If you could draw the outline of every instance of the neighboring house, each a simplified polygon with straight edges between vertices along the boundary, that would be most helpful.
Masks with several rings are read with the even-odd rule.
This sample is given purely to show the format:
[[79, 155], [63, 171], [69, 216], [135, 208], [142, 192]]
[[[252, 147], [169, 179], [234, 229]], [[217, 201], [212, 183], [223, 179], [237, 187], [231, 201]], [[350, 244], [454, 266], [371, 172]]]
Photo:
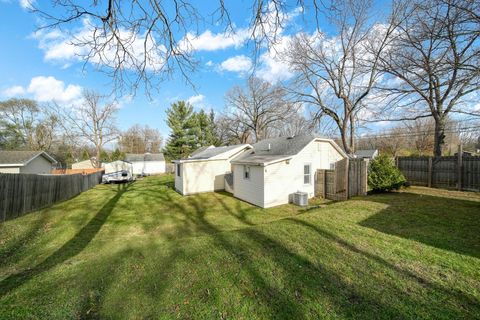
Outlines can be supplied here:
[[253, 150], [245, 153], [232, 161], [233, 169], [233, 195], [238, 198], [264, 208], [285, 204], [291, 202], [292, 194], [298, 191], [306, 192], [309, 198], [314, 197], [315, 174], [318, 169], [334, 169], [336, 162], [349, 156], [331, 139], [316, 137], [312, 135], [301, 135], [292, 137], [283, 137], [264, 140], [253, 145]]
[[119, 160], [115, 161], [106, 163], [102, 163], [102, 168], [104, 169], [105, 173], [105, 174], [116, 173], [114, 172], [125, 171], [123, 170], [128, 171], [129, 174], [133, 176], [133, 167], [131, 163], [126, 161]]
[[50, 174], [52, 170], [52, 166], [58, 162], [44, 151], [0, 151], [0, 173], [19, 173], [42, 174]]
[[91, 159], [85, 160], [73, 163], [72, 163], [71, 167], [76, 170], [81, 169], [95, 169], [95, 164], [94, 166], [95, 161], [95, 157]]
[[189, 158], [171, 161], [175, 164], [175, 187], [178, 192], [184, 195], [188, 195], [203, 192], [207, 192], [225, 189], [225, 175], [231, 173], [231, 161], [252, 147], [246, 143], [238, 145], [219, 147], [204, 147], [200, 150], [196, 150]]
[[373, 159], [378, 156], [379, 153], [377, 149], [372, 149], [370, 150], [357, 150], [355, 153], [355, 158], [372, 160]]
[[143, 154], [126, 154], [125, 161], [132, 163], [133, 169], [133, 174], [138, 175], [145, 175], [158, 174], [165, 173], [166, 167], [165, 163], [165, 159], [163, 153], [154, 154], [150, 153]]

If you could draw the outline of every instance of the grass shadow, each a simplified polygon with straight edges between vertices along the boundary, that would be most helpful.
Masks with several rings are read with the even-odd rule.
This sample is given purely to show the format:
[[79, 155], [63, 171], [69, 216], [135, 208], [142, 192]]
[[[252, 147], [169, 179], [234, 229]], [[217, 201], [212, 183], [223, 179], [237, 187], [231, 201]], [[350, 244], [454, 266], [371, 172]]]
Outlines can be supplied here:
[[120, 198], [128, 189], [129, 185], [122, 184], [124, 185], [118, 185], [116, 193], [96, 214], [76, 235], [42, 262], [34, 267], [12, 275], [0, 282], [0, 297], [4, 296], [13, 290], [21, 286], [33, 278], [49, 270], [82, 252], [92, 240], [99, 231], [115, 207]]
[[480, 258], [480, 202], [411, 193], [404, 192], [369, 196], [368, 200], [388, 205], [388, 207], [360, 222], [360, 226], [371, 228], [384, 233], [420, 242], [438, 248], [474, 257]]

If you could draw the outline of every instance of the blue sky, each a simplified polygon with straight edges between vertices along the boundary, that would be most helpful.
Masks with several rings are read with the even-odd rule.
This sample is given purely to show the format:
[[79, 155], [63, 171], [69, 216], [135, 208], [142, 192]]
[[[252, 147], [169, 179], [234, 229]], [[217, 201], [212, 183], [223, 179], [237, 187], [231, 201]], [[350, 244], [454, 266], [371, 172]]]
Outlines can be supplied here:
[[[82, 88], [93, 89], [106, 93], [112, 92], [110, 78], [90, 65], [85, 66], [69, 52], [68, 47], [62, 47], [61, 36], [52, 40], [46, 33], [35, 33], [40, 22], [39, 17], [27, 10], [28, 1], [0, 0], [0, 41], [4, 50], [0, 50], [0, 99], [18, 96], [33, 98], [43, 103], [53, 99], [58, 102], [68, 104], [78, 99]], [[121, 104], [117, 120], [119, 127], [125, 129], [136, 123], [149, 125], [160, 130], [165, 138], [168, 134], [168, 128], [165, 123], [165, 111], [174, 100], [190, 100], [196, 108], [213, 109], [218, 112], [223, 109], [225, 93], [234, 85], [242, 85], [250, 73], [246, 71], [251, 65], [252, 46], [247, 44], [241, 32], [235, 35], [224, 35], [222, 26], [209, 25], [199, 27], [198, 36], [193, 42], [196, 47], [195, 57], [199, 63], [198, 70], [190, 76], [195, 88], [189, 86], [178, 73], [173, 74], [172, 79], [161, 83], [159, 92], [153, 91], [150, 100], [140, 89], [133, 98], [129, 96], [117, 97]], [[275, 62], [265, 56], [257, 70], [258, 75], [272, 82], [288, 78], [289, 74], [284, 65]], [[235, 1], [230, 4], [233, 22], [239, 30], [246, 29], [248, 25], [246, 3]], [[289, 28], [297, 28], [292, 21]], [[211, 8], [203, 7], [206, 11], [211, 12]]]

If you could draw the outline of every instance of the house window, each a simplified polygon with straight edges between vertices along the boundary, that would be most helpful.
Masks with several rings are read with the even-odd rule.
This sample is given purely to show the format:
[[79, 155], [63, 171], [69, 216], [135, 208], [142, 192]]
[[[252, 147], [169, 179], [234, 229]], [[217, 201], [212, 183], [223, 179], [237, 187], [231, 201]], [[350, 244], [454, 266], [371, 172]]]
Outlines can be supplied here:
[[248, 166], [244, 166], [244, 179], [250, 179], [250, 167]]
[[177, 164], [176, 167], [177, 176], [180, 177], [181, 175], [181, 165], [179, 164]]
[[304, 184], [310, 184], [311, 182], [311, 165], [309, 164], [305, 164], [304, 167]]

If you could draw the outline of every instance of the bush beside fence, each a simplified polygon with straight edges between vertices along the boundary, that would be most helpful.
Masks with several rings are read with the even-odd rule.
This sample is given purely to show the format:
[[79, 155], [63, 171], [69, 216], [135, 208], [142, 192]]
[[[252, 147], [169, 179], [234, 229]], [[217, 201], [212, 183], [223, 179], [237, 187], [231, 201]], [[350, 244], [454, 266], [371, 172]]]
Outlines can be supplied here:
[[68, 175], [46, 175], [24, 174], [0, 174], [0, 221], [4, 221], [10, 219], [18, 217], [29, 212], [47, 207], [57, 202], [66, 200], [93, 187], [101, 182], [102, 172], [97, 172], [87, 175], [76, 174]]

